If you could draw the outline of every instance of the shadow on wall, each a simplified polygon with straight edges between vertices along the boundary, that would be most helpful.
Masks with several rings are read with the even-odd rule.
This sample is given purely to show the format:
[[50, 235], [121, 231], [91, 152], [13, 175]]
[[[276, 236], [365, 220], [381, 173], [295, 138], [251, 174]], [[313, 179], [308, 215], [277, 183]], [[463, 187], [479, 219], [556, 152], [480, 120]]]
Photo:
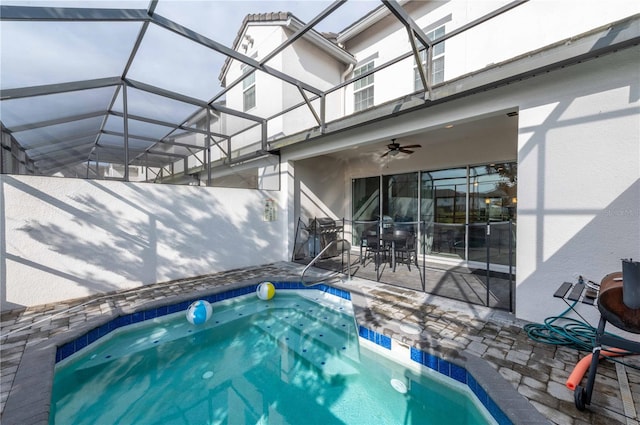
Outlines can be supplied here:
[[305, 222], [316, 217], [330, 217], [335, 219], [339, 217], [345, 217], [348, 203], [345, 202], [344, 186], [345, 182], [345, 163], [332, 157], [320, 156], [309, 160], [300, 160], [295, 163], [295, 195], [297, 206], [296, 217], [301, 217]]
[[[520, 137], [529, 137], [519, 151], [519, 170], [536, 181], [519, 180], [524, 193], [518, 199], [530, 197], [527, 208], [518, 207], [519, 231], [518, 276], [523, 278], [517, 286], [517, 316], [528, 320], [542, 321], [545, 317], [558, 314], [567, 307], [562, 301], [553, 298], [553, 293], [563, 281], [575, 281], [574, 274], [580, 274], [598, 283], [604, 275], [621, 269], [621, 258], [640, 257], [640, 170], [637, 163], [638, 151], [637, 118], [639, 111], [640, 85], [628, 77], [638, 70], [631, 59], [637, 50], [631, 49], [620, 54], [620, 59], [607, 55], [609, 63], [594, 61], [584, 64], [585, 72], [570, 74], [570, 68], [542, 78], [531, 88], [541, 94], [531, 96], [532, 104], [524, 106], [521, 115], [526, 116], [528, 109], [548, 109], [542, 121], [530, 127], [520, 126]], [[611, 69], [611, 61], [619, 65], [603, 79], [601, 73]], [[537, 117], [531, 112], [534, 122]]]
[[[263, 222], [264, 196], [260, 191], [232, 189], [153, 185], [127, 183], [2, 176], [1, 195], [3, 201], [1, 230], [2, 310], [20, 307], [11, 298], [21, 285], [30, 285], [58, 295], [67, 294], [62, 299], [129, 288], [141, 285], [281, 260], [285, 257], [274, 246], [282, 246], [276, 222]], [[35, 282], [23, 282], [25, 276], [34, 276]], [[21, 275], [14, 274], [19, 268]]]
[[[621, 258], [640, 258], [640, 180], [637, 181], [606, 207], [598, 211], [576, 210], [554, 213], [564, 215], [568, 220], [585, 215], [596, 215], [571, 238], [546, 259], [540, 258], [536, 262], [534, 272], [518, 284], [518, 316], [529, 320], [541, 322], [548, 316], [555, 315], [567, 308], [566, 304], [552, 296], [564, 280], [574, 282], [576, 273], [597, 283], [607, 274], [621, 270]], [[596, 326], [600, 314], [593, 306], [578, 305], [577, 309]], [[536, 247], [537, 251], [546, 251], [541, 241], [545, 240], [540, 236], [541, 229], [537, 232], [538, 243]], [[552, 310], [540, 311], [541, 304]]]

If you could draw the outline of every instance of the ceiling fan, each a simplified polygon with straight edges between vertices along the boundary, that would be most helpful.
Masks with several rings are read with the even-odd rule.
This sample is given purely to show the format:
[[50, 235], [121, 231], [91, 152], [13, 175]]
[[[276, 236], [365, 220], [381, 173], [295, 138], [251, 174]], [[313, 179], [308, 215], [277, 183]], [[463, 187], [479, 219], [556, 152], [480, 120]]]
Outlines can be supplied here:
[[402, 146], [394, 141], [397, 139], [391, 139], [392, 143], [387, 145], [388, 151], [381, 155], [382, 158], [388, 155], [394, 156], [401, 152], [408, 154], [412, 154], [414, 151], [410, 149], [423, 147], [419, 144], [417, 144]]

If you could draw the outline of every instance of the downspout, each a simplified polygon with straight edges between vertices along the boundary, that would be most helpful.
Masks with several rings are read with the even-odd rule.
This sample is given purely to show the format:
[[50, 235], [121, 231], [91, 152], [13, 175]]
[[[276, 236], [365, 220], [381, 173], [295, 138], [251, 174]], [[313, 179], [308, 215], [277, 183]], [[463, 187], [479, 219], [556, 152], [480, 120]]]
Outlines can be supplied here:
[[[353, 71], [354, 67], [354, 63], [350, 63], [345, 71], [342, 75], [341, 78], [341, 82], [343, 82], [347, 80], [349, 76]], [[345, 85], [343, 92], [343, 108], [342, 115], [343, 117], [346, 113], [346, 87]]]

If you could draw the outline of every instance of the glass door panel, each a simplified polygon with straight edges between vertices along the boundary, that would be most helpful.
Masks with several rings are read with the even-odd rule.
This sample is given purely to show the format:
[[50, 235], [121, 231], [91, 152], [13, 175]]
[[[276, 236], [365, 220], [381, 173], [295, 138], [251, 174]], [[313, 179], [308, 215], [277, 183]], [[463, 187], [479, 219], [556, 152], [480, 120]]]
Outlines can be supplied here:
[[427, 254], [440, 255], [450, 257], [465, 258], [465, 236], [467, 185], [467, 168], [462, 168], [451, 169], [421, 173], [421, 218], [425, 223], [425, 235], [423, 248]]
[[414, 233], [417, 233], [418, 201], [418, 173], [410, 173], [391, 175], [382, 177], [382, 186], [383, 200], [382, 204], [383, 220], [383, 230], [388, 229], [392, 227], [401, 230], [408, 230]]
[[361, 178], [352, 180], [352, 203], [353, 209], [352, 213], [353, 224], [352, 237], [354, 246], [359, 246], [363, 232], [371, 228], [376, 229], [378, 219], [380, 215], [380, 177], [373, 177]]
[[[517, 163], [500, 163], [473, 167], [470, 168], [469, 221], [469, 261], [487, 262], [487, 254], [491, 264], [509, 265], [509, 252], [515, 252], [515, 230], [517, 195]], [[490, 225], [490, 231], [487, 236], [487, 225]], [[515, 262], [514, 257], [510, 261]]]

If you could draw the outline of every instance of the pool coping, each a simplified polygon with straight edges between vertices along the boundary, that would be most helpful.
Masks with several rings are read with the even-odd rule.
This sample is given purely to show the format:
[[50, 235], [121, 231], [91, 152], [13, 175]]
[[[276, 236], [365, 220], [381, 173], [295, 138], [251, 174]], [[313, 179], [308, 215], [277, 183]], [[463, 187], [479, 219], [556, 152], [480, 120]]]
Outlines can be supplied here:
[[[134, 306], [120, 306], [110, 312], [88, 320], [67, 331], [39, 343], [26, 347], [3, 411], [2, 420], [4, 424], [49, 424], [53, 380], [56, 362], [61, 360], [60, 348], [77, 340], [92, 331], [110, 324], [123, 316], [181, 304], [187, 307], [190, 302], [199, 299], [224, 294], [231, 294], [226, 298], [233, 298], [250, 293], [254, 290], [256, 285], [266, 279], [248, 279], [234, 284], [191, 291], [184, 294], [175, 295]], [[359, 330], [364, 327], [369, 333], [364, 338], [385, 348], [393, 342], [410, 347], [412, 360], [441, 373], [439, 361], [464, 369], [472, 379], [471, 383], [464, 382], [499, 423], [505, 423], [505, 419], [515, 425], [540, 424], [550, 424], [549, 420], [544, 416], [504, 378], [483, 359], [470, 353], [443, 353], [436, 349], [417, 348], [382, 333], [378, 333], [374, 324], [360, 323], [355, 311], [357, 307], [363, 307], [351, 295], [352, 289], [332, 284], [306, 288], [298, 281], [288, 276], [282, 280], [275, 276], [270, 280], [275, 283], [277, 289], [315, 289], [327, 288], [347, 293], [354, 308], [354, 316]], [[487, 404], [478, 396], [478, 392], [491, 395]], [[436, 368], [432, 367], [434, 357], [436, 360]], [[114, 326], [109, 332], [116, 329], [121, 326]], [[146, 320], [158, 316], [150, 315]]]

